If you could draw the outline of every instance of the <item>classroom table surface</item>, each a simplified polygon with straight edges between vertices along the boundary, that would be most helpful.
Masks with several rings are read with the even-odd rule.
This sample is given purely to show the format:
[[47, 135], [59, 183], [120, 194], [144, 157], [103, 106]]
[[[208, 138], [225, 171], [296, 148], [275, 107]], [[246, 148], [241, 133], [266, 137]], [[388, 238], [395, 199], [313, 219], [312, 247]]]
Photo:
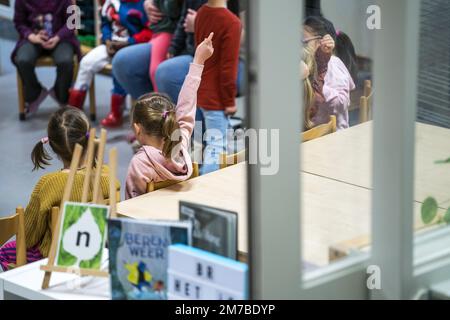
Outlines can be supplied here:
[[[370, 234], [371, 191], [367, 189], [318, 176], [302, 172], [302, 211], [304, 215], [302, 221], [304, 260], [318, 266], [328, 265], [328, 250], [330, 246], [343, 241]], [[163, 189], [126, 201], [119, 203], [116, 210], [120, 216], [138, 219], [156, 219], [177, 220], [179, 216], [178, 206], [180, 200], [193, 202], [238, 212], [238, 250], [247, 254], [248, 250], [246, 179], [246, 163], [241, 163], [236, 165]], [[421, 227], [420, 214], [420, 203], [415, 203], [414, 207], [416, 228]]]
[[[302, 171], [312, 174], [359, 186], [368, 189], [372, 189], [372, 137], [373, 125], [370, 121], [330, 135], [311, 141], [302, 144], [302, 156], [301, 167]], [[432, 196], [436, 198], [441, 207], [448, 207], [450, 203], [450, 165], [441, 165], [434, 163], [439, 160], [444, 160], [450, 158], [450, 130], [417, 122], [416, 127], [415, 185], [414, 201], [423, 202], [427, 197]]]
[[[328, 250], [330, 246], [352, 239], [366, 237], [370, 242], [370, 229], [372, 190], [372, 123], [368, 122], [363, 124], [302, 144], [301, 178], [302, 182], [302, 212], [303, 256], [306, 261], [320, 266], [328, 264]], [[180, 200], [188, 201], [238, 212], [238, 248], [241, 252], [248, 253], [247, 230], [246, 163], [240, 164], [151, 193], [118, 204], [118, 213], [123, 216], [140, 219], [178, 219], [178, 206]], [[448, 148], [450, 137], [450, 130], [418, 123], [416, 129], [416, 177], [414, 203], [414, 222], [416, 230], [425, 228], [420, 219], [420, 210], [422, 202], [429, 196], [435, 196], [443, 210], [447, 201], [450, 205], [450, 181], [448, 171], [448, 166], [435, 164], [437, 160], [447, 159], [450, 155]]]

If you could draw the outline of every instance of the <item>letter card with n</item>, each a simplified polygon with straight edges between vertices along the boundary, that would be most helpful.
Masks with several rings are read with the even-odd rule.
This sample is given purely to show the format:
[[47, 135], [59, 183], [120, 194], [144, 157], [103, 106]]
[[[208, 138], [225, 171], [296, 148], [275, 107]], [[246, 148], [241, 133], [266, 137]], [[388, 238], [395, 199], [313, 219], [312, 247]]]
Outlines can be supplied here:
[[60, 237], [57, 250], [56, 265], [62, 267], [72, 267], [100, 270], [106, 234], [108, 214], [109, 214], [109, 207], [102, 205], [66, 202], [62, 216], [62, 222], [60, 226]]

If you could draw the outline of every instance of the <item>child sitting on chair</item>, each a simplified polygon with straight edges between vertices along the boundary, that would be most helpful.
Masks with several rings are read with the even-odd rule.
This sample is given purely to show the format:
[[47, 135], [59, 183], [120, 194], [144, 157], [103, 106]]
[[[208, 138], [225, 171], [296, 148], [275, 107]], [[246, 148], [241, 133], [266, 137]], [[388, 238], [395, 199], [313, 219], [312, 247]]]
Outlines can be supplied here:
[[[143, 7], [143, 0], [106, 0], [102, 7], [102, 38], [103, 44], [90, 51], [81, 61], [78, 76], [74, 88], [70, 90], [69, 105], [82, 109], [88, 88], [95, 74], [101, 70], [110, 62], [117, 51], [126, 46], [138, 43], [143, 43], [148, 42], [151, 38], [152, 33], [149, 27], [149, 23]], [[121, 124], [122, 110], [125, 100], [127, 94], [113, 76], [113, 87], [111, 99], [111, 110], [108, 116], [102, 120], [101, 124], [106, 127], [114, 127]]]
[[[75, 145], [80, 144], [83, 148], [83, 153], [78, 171], [76, 175], [70, 201], [81, 201], [85, 169], [84, 161], [89, 137], [90, 124], [85, 114], [76, 108], [64, 107], [53, 114], [49, 120], [47, 132], [48, 137], [42, 138], [33, 149], [31, 156], [35, 170], [48, 165], [51, 158], [45, 149], [45, 145], [49, 145], [51, 149], [62, 162], [63, 168], [58, 171], [42, 176], [34, 189], [24, 214], [26, 248], [27, 246], [27, 262], [33, 262], [48, 256], [52, 238], [50, 214], [52, 207], [59, 206], [62, 199], [69, 172], [70, 165]], [[13, 240], [0, 248], [0, 269], [6, 272], [16, 261], [16, 244]], [[108, 166], [102, 166], [101, 191], [106, 200], [109, 196], [109, 185]], [[92, 200], [92, 190], [88, 198]]]
[[212, 43], [213, 32], [198, 47], [181, 91], [176, 108], [167, 96], [155, 93], [145, 95], [138, 100], [133, 108], [132, 117], [132, 125], [137, 139], [142, 146], [132, 159], [128, 171], [126, 182], [126, 199], [136, 197], [145, 193], [147, 188], [147, 184], [151, 182], [159, 182], [168, 180], [185, 181], [193, 174], [192, 161], [189, 154], [190, 141], [195, 122], [197, 98], [197, 91], [200, 84], [205, 61], [210, 58], [214, 51]]

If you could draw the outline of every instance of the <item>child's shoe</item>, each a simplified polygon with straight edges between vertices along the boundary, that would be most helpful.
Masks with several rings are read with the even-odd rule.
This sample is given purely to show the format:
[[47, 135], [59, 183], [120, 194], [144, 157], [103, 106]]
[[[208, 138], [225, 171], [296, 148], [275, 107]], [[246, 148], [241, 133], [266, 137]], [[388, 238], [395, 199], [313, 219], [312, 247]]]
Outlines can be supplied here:
[[86, 90], [83, 90], [69, 89], [69, 98], [68, 105], [77, 108], [81, 110], [83, 110], [83, 107], [86, 96]]
[[105, 127], [113, 128], [121, 126], [123, 122], [123, 118], [122, 116], [123, 110], [123, 106], [125, 102], [126, 96], [119, 95], [114, 93], [111, 97], [111, 111], [106, 118], [101, 121], [101, 125]]

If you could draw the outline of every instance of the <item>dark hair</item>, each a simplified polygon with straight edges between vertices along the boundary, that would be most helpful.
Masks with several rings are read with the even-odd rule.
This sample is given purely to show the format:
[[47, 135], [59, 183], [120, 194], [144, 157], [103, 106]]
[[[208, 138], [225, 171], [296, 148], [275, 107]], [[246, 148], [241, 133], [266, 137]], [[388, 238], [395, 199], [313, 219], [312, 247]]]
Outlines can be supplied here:
[[348, 35], [343, 32], [337, 33], [335, 28], [332, 22], [325, 18], [320, 16], [310, 16], [305, 19], [304, 24], [307, 31], [318, 36], [324, 36], [328, 34], [335, 40], [335, 53], [337, 57], [341, 59], [347, 68], [352, 78], [356, 83], [357, 73], [357, 69], [356, 52], [353, 44], [351, 40]]
[[[49, 144], [54, 153], [64, 162], [70, 162], [72, 159], [74, 149], [76, 144], [80, 144], [85, 152], [88, 141], [88, 133], [90, 128], [90, 124], [84, 112], [76, 108], [70, 107], [64, 107], [53, 113], [49, 121], [47, 131]], [[43, 141], [39, 141], [32, 150], [31, 157], [34, 166], [33, 171], [40, 168], [44, 170], [44, 166], [49, 165], [49, 162], [52, 158], [45, 149]]]
[[148, 135], [164, 139], [163, 151], [163, 155], [167, 158], [171, 157], [172, 151], [179, 142], [180, 141], [173, 140], [173, 133], [180, 128], [179, 127], [176, 117], [175, 110], [175, 106], [171, 100], [167, 95], [158, 93], [151, 93], [142, 96], [138, 99], [132, 110], [132, 122], [141, 125], [144, 131]]

